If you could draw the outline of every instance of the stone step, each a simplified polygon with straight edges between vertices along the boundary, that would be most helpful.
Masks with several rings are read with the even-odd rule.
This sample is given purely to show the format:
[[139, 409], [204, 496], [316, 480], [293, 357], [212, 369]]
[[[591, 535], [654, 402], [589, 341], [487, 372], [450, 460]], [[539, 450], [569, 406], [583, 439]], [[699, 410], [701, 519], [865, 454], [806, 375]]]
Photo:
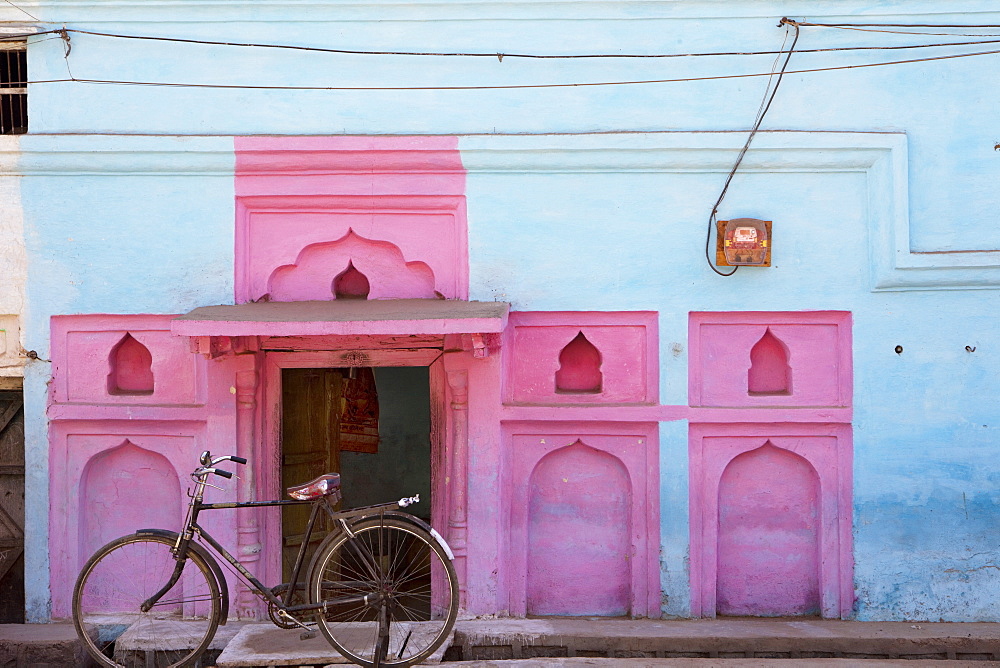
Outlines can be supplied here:
[[780, 619], [646, 620], [556, 619], [497, 619], [461, 621], [456, 625], [453, 647], [445, 657], [452, 660], [512, 660], [542, 657], [572, 657], [653, 659], [666, 658], [813, 660], [838, 658], [858, 660], [882, 659], [1000, 661], [1000, 625], [992, 623], [966, 623], [853, 622], [834, 620]]
[[[228, 644], [216, 660], [217, 668], [267, 668], [283, 666], [325, 666], [333, 664], [350, 664], [326, 639], [320, 632], [304, 641], [300, 630], [278, 628], [271, 624], [248, 624], [242, 628]], [[451, 645], [451, 641], [446, 641], [425, 664], [439, 663]]]
[[981, 668], [989, 663], [981, 661], [949, 661], [943, 664], [940, 660], [907, 660], [903, 659], [887, 660], [826, 659], [716, 659], [696, 658], [624, 659], [594, 658], [545, 658], [539, 659], [505, 660], [487, 660], [452, 662], [443, 664], [449, 668], [858, 668], [974, 668]]
[[[970, 623], [859, 622], [793, 619], [777, 620], [745, 619], [691, 620], [687, 621], [591, 619], [474, 619], [458, 621], [452, 638], [435, 658], [457, 666], [477, 666], [481, 668], [603, 667], [654, 668], [662, 666], [791, 667], [796, 666], [827, 666], [831, 668], [893, 666], [941, 665], [940, 660], [950, 659], [946, 666], [984, 665], [984, 661], [1000, 661], [1000, 623]], [[321, 635], [302, 641], [298, 630], [282, 630], [268, 623], [231, 622], [220, 628], [215, 646], [227, 645], [216, 661], [220, 668], [259, 666], [323, 666], [345, 662]], [[0, 625], [0, 667], [56, 668], [91, 665], [70, 622], [52, 624]]]
[[89, 667], [93, 665], [83, 646], [79, 641], [73, 624], [64, 622], [51, 624], [0, 624], [0, 667], [6, 668], [10, 666], [40, 668], [61, 668], [67, 666]]

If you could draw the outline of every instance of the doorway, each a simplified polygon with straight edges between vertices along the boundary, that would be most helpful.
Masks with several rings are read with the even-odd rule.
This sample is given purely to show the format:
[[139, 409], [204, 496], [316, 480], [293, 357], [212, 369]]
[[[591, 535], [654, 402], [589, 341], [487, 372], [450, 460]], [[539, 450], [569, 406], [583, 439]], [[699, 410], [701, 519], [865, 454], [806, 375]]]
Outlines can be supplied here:
[[[422, 502], [408, 510], [428, 521], [431, 517], [431, 424], [429, 367], [424, 366], [352, 368], [310, 367], [281, 369], [281, 488], [305, 482], [325, 473], [337, 472], [341, 474], [342, 507], [348, 508], [381, 503], [419, 494]], [[283, 581], [287, 581], [308, 520], [309, 506], [293, 506], [283, 509], [281, 526]], [[326, 527], [317, 527], [312, 540], [318, 544], [325, 534]]]
[[23, 398], [21, 390], [7, 391], [0, 386], [0, 623], [24, 623], [24, 587], [24, 560], [25, 448]]

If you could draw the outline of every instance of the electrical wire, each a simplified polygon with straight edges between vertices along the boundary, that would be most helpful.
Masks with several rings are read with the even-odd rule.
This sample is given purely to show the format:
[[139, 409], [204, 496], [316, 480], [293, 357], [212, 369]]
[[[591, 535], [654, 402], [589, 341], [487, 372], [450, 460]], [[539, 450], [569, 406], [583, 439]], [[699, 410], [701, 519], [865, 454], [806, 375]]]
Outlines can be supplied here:
[[[173, 42], [186, 44], [291, 50], [348, 55], [419, 56], [485, 58], [497, 58], [502, 62], [502, 58], [541, 59], [654, 59], [781, 55], [781, 51], [743, 51], [639, 54], [631, 53], [549, 54], [487, 52], [443, 52], [354, 50], [267, 43], [247, 43], [107, 33], [68, 28], [12, 35], [0, 35], [0, 41], [20, 41], [40, 35], [73, 33], [124, 39]], [[1000, 39], [953, 42], [939, 42], [926, 44], [845, 46], [796, 50], [798, 54], [861, 51], [884, 51], [981, 45], [1000, 43]], [[952, 36], [963, 36], [947, 33], [912, 33]], [[804, 25], [826, 27], [825, 24], [806, 24], [795, 22], [798, 26]], [[966, 35], [978, 37], [987, 37], [992, 35]]]
[[1000, 26], [949, 25], [927, 26], [899, 24], [829, 24], [805, 22], [796, 22], [796, 25], [807, 27], [822, 27], [863, 32], [912, 35], [971, 37], [1000, 36], [1000, 34], [990, 33], [949, 33], [909, 30], [889, 30], [884, 28], [899, 27], [911, 28], [928, 27], [943, 29], [948, 28], [976, 29], [974, 28], [991, 29], [1000, 28]]
[[[773, 102], [799, 38], [800, 32], [799, 27], [783, 18], [779, 25], [792, 26], [795, 31], [794, 38], [775, 81], [774, 75], [780, 55], [772, 66], [771, 76], [757, 112], [756, 118], [745, 143], [740, 151], [734, 164], [728, 175], [718, 198], [713, 206], [708, 219], [705, 246], [705, 255], [709, 268], [719, 276], [732, 276], [738, 271], [739, 266], [734, 267], [732, 271], [727, 273], [720, 271], [711, 259], [710, 248], [718, 210], [727, 193], [732, 181], [764, 119]], [[786, 26], [785, 40], [782, 45], [782, 50], [789, 34]], [[770, 83], [774, 80], [773, 89]]]
[[7, 4], [22, 12], [36, 22], [41, 22], [38, 18], [34, 16], [21, 7], [16, 4], [10, 0], [4, 0]]
[[28, 33], [16, 34], [8, 34], [0, 35], [0, 42], [5, 41], [23, 41], [33, 37], [49, 34], [62, 33], [63, 29], [54, 29], [52, 30], [40, 31]]
[[[416, 56], [488, 58], [497, 58], [502, 62], [503, 58], [540, 59], [650, 59], [701, 57], [780, 55], [781, 51], [749, 51], [639, 54], [632, 53], [546, 54], [491, 52], [455, 52], [355, 50], [268, 43], [248, 43], [109, 33], [75, 29], [66, 29], [74, 33], [123, 39], [173, 42], [200, 45], [279, 49], [351, 55]], [[799, 50], [798, 53], [815, 53], [837, 51], [876, 50], [891, 50], [945, 46], [975, 45], [1000, 42], [1000, 40], [980, 40], [968, 42], [949, 42], [934, 44], [836, 47]], [[970, 35], [978, 38], [985, 35]]]
[[[30, 80], [27, 84], [75, 83], [219, 89], [326, 91], [432, 91], [455, 90], [499, 90], [636, 85], [728, 80], [772, 76], [772, 71], [751, 73], [660, 79], [556, 83], [487, 85], [417, 86], [308, 86], [248, 84], [223, 84], [118, 80], [113, 79], [69, 78]], [[805, 74], [860, 69], [1000, 54], [1000, 49], [870, 63], [789, 70], [783, 74]]]

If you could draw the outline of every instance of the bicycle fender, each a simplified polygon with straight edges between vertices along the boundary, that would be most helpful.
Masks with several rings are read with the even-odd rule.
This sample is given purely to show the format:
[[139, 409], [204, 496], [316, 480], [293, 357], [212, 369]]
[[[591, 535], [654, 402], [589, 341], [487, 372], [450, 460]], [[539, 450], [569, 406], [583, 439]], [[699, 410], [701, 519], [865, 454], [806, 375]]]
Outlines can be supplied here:
[[[227, 624], [229, 613], [229, 597], [228, 584], [220, 566], [211, 554], [202, 546], [192, 541], [188, 547], [206, 562], [215, 577], [221, 596], [222, 616], [219, 626]], [[177, 532], [161, 529], [141, 529], [136, 531], [136, 535], [156, 535], [168, 538], [175, 542], [179, 536]]]
[[387, 511], [383, 515], [396, 519], [408, 522], [417, 526], [427, 532], [435, 539], [445, 552], [450, 561], [454, 561], [454, 553], [441, 534], [422, 519], [408, 513], [395, 511]]

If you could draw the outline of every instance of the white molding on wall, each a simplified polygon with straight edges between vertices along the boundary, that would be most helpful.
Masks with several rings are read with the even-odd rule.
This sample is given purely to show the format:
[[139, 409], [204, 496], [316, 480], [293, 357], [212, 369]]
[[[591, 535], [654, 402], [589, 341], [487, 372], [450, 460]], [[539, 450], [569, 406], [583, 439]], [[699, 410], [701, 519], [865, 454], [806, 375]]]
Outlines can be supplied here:
[[[358, 0], [101, 0], [20, 0], [16, 5], [45, 23], [80, 21], [207, 23], [218, 21], [254, 23], [263, 22], [343, 22], [373, 20], [387, 21], [542, 20], [575, 20], [720, 19], [727, 20], [807, 17], [812, 21], [835, 18], [878, 20], [883, 17], [997, 14], [997, 5], [989, 0], [900, 0], [877, 4], [855, 0], [787, 0], [780, 2], [769, 0], [617, 0], [509, 0], [505, 2], [490, 0], [383, 0], [379, 2], [362, 2]], [[25, 13], [0, 2], [0, 21], [25, 22]]]
[[4, 22], [0, 24], [0, 36], [15, 35], [27, 35], [39, 32], [44, 29], [36, 25], [20, 22]]
[[23, 369], [26, 359], [21, 356], [20, 352], [21, 348], [19, 318], [17, 314], [1, 314], [0, 319], [0, 377], [7, 376], [23, 376]]
[[25, 301], [24, 290], [27, 268], [19, 179], [11, 174], [16, 164], [17, 151], [20, 137], [16, 136], [0, 136], [0, 376], [22, 376], [26, 360], [20, 353], [22, 344], [20, 330]]
[[[1000, 287], [1000, 251], [959, 250], [913, 252], [910, 245], [907, 138], [903, 132], [783, 132], [759, 132], [740, 170], [751, 173], [792, 173], [861, 172], [867, 179], [871, 281], [872, 291], [992, 289]], [[519, 172], [574, 173], [624, 172], [727, 173], [746, 135], [741, 132], [666, 132], [662, 133], [464, 137], [460, 145], [464, 166], [471, 172], [490, 173]]]
[[[871, 284], [872, 291], [975, 289], [1000, 288], [1000, 251], [959, 250], [914, 252], [910, 246], [907, 137], [901, 132], [798, 132], [776, 131], [759, 133], [740, 170], [749, 173], [803, 173], [852, 172], [864, 174], [867, 180]], [[745, 132], [641, 132], [525, 135], [468, 135], [459, 137], [463, 163], [470, 174], [535, 173], [687, 173], [726, 174], [745, 138]], [[27, 135], [22, 139], [16, 171], [21, 175], [125, 175], [230, 176], [234, 168], [233, 137]], [[11, 146], [0, 145], [0, 166], [12, 167]]]
[[20, 176], [154, 175], [159, 176], [232, 176], [236, 167], [233, 136], [100, 135], [27, 135], [20, 135], [20, 147], [0, 144], [0, 173], [13, 172]]

